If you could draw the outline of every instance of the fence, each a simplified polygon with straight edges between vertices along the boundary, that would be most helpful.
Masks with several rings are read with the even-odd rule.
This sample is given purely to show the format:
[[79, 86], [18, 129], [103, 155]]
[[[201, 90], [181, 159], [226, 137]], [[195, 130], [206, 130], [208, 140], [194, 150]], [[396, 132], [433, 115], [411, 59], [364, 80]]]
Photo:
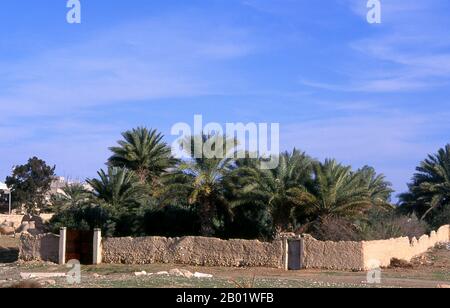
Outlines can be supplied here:
[[[409, 261], [413, 258], [422, 254], [440, 243], [450, 243], [450, 226], [446, 225], [428, 235], [424, 235], [418, 239], [401, 238], [379, 241], [357, 242], [326, 242], [318, 241], [308, 235], [297, 238], [275, 240], [270, 243], [246, 240], [222, 240], [213, 238], [197, 237], [167, 238], [160, 237], [124, 238], [106, 238], [101, 240], [100, 230], [96, 230], [93, 234], [93, 240], [88, 242], [92, 250], [85, 251], [92, 260], [92, 264], [104, 263], [125, 264], [140, 264], [167, 263], [202, 266], [245, 267], [263, 267], [289, 269], [293, 270], [307, 268], [342, 270], [367, 270], [372, 268], [374, 264], [383, 267], [389, 266], [393, 258]], [[62, 229], [57, 241], [48, 235], [35, 238], [27, 236], [23, 236], [21, 241], [20, 258], [27, 261], [39, 259], [45, 261], [55, 261], [55, 251], [58, 251], [58, 261], [63, 264], [67, 261], [67, 230]]]

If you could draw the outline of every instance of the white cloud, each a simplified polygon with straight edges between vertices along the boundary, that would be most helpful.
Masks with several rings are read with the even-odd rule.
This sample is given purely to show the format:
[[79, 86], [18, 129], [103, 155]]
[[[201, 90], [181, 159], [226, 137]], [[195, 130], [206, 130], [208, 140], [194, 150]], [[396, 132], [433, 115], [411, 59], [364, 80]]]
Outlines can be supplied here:
[[[223, 92], [223, 86], [229, 84], [231, 89], [238, 81], [232, 79], [223, 66], [227, 61], [243, 57], [255, 51], [249, 35], [245, 30], [226, 25], [213, 27], [208, 19], [200, 21], [191, 16], [169, 19], [164, 18], [126, 25], [97, 33], [91, 40], [39, 53], [30, 53], [28, 59], [0, 65], [0, 80], [4, 85], [0, 95], [0, 111], [16, 116], [57, 114], [66, 113], [86, 107], [122, 102], [149, 100], [161, 98], [198, 96]], [[223, 74], [213, 74], [214, 68], [218, 70], [222, 68]]]
[[307, 121], [298, 124], [282, 125], [281, 140], [283, 147], [289, 149], [296, 147], [319, 159], [335, 158], [356, 168], [368, 164], [374, 166], [378, 171], [386, 174], [390, 180], [396, 183], [395, 187], [398, 192], [402, 192], [413, 173], [416, 165], [430, 153], [434, 153], [448, 141], [443, 138], [437, 138], [443, 131], [450, 130], [450, 124], [447, 120], [450, 114], [445, 113], [422, 115], [385, 109], [385, 112], [377, 113], [364, 112], [347, 116]]
[[[399, 92], [414, 92], [435, 89], [439, 87], [448, 87], [450, 80], [450, 34], [448, 30], [450, 24], [445, 12], [449, 9], [448, 1], [436, 0], [425, 1], [413, 0], [381, 0], [382, 6], [383, 21], [381, 25], [367, 25], [369, 33], [374, 34], [349, 42], [349, 48], [344, 52], [348, 55], [354, 55], [352, 62], [348, 61], [335, 68], [343, 75], [340, 83], [317, 81], [304, 78], [302, 84], [310, 87], [339, 92], [370, 92], [374, 93]], [[367, 14], [366, 0], [340, 0], [343, 4], [348, 5], [353, 12], [362, 16]]]

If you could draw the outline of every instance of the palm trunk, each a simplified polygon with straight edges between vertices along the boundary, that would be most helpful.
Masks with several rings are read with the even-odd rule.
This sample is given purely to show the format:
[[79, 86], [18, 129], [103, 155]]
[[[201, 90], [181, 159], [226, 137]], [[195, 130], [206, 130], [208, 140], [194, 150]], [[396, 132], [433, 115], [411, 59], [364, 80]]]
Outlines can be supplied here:
[[201, 227], [201, 235], [204, 236], [208, 237], [213, 236], [215, 232], [213, 222], [213, 220], [215, 216], [215, 209], [208, 200], [207, 202], [202, 203], [200, 207], [200, 214], [199, 212]]

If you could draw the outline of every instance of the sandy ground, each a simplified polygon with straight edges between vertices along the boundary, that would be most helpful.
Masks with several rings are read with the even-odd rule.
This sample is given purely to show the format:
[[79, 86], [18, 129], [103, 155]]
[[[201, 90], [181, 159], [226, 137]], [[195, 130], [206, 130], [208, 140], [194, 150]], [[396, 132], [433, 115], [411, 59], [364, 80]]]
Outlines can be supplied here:
[[[45, 287], [118, 287], [161, 288], [183, 287], [190, 288], [247, 288], [251, 287], [264, 288], [345, 288], [389, 287], [412, 288], [433, 288], [450, 285], [450, 251], [446, 246], [431, 251], [405, 268], [397, 268], [383, 269], [381, 273], [381, 284], [367, 284], [367, 273], [357, 272], [313, 270], [292, 271], [288, 272], [276, 269], [258, 268], [221, 268], [184, 266], [167, 264], [161, 265], [115, 265], [83, 266], [81, 284], [75, 285], [68, 284], [66, 278], [49, 278], [38, 280]], [[0, 286], [8, 287], [21, 281], [20, 273], [67, 273], [70, 269], [52, 264], [31, 263], [8, 263], [17, 251], [18, 240], [12, 238], [0, 237]], [[211, 274], [214, 278], [190, 278], [161, 275], [155, 275], [159, 272], [173, 269], [181, 269], [196, 272]], [[145, 271], [154, 275], [136, 277], [135, 272]]]

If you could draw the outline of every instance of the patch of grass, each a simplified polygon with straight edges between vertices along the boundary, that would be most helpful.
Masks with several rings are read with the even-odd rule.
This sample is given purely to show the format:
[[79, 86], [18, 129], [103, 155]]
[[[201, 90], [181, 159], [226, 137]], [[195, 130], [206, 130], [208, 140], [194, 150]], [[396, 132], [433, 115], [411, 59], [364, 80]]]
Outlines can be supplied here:
[[437, 271], [432, 273], [432, 275], [433, 279], [443, 281], [449, 281], [450, 283], [450, 270], [443, 270], [441, 271]]

